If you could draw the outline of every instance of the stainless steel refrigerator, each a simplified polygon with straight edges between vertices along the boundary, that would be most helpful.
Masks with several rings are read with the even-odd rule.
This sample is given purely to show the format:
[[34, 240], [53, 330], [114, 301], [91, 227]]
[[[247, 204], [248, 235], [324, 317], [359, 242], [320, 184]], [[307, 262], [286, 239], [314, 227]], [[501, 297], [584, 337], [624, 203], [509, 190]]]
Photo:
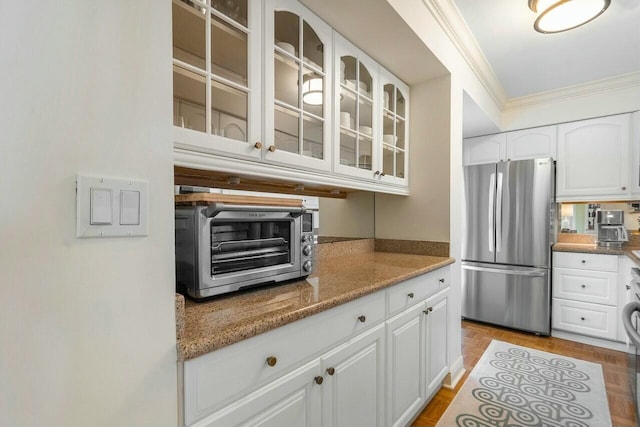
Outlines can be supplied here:
[[551, 247], [555, 240], [555, 167], [552, 158], [531, 159], [465, 167], [466, 225], [462, 248], [462, 317], [544, 335], [550, 335], [551, 297]]

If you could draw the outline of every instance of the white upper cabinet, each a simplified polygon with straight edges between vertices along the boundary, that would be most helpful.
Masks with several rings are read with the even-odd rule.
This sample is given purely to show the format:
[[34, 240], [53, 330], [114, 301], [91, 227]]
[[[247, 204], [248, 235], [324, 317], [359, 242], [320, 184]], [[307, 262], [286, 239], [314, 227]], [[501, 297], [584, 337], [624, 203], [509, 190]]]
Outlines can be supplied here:
[[265, 2], [264, 30], [265, 120], [264, 126], [265, 158], [268, 162], [291, 164], [301, 167], [327, 170], [331, 170], [331, 96], [332, 32], [330, 27], [298, 2], [294, 0], [270, 0]]
[[378, 64], [340, 35], [334, 31], [334, 98], [334, 170], [338, 173], [371, 180], [375, 178], [373, 168], [380, 164], [378, 147], [382, 144], [379, 129], [380, 118], [378, 113], [381, 102], [381, 89], [379, 85], [379, 69]]
[[618, 200], [629, 198], [630, 194], [630, 114], [625, 114], [562, 124], [558, 126], [557, 192], [557, 201]]
[[221, 152], [253, 158], [260, 158], [261, 150], [255, 148], [254, 144], [260, 138], [261, 120], [260, 114], [261, 94], [260, 34], [260, 5], [246, 0], [235, 1], [230, 8], [223, 0], [212, 0], [210, 5], [196, 0], [172, 0], [173, 48], [173, 108], [174, 138], [176, 147], [201, 152]]
[[543, 127], [534, 128], [465, 139], [463, 159], [465, 166], [479, 164], [496, 163], [501, 161], [518, 160], [546, 157], [557, 158], [557, 125]]
[[465, 166], [481, 164], [495, 163], [506, 160], [506, 142], [507, 138], [505, 133], [497, 134], [470, 138], [464, 139], [463, 154], [463, 163]]
[[632, 114], [631, 119], [632, 123], [631, 128], [631, 144], [632, 148], [631, 174], [632, 182], [631, 187], [631, 191], [635, 198], [640, 197], [640, 110]]
[[409, 152], [409, 87], [383, 68], [380, 68], [380, 85], [382, 96], [382, 106], [379, 115], [381, 121], [378, 133], [374, 138], [382, 141], [378, 146], [379, 156], [379, 161], [374, 168], [374, 176], [383, 182], [407, 186], [408, 182]]
[[557, 147], [557, 125], [522, 130], [518, 131], [508, 132], [506, 142], [506, 160], [520, 160], [536, 158], [548, 157], [556, 159]]

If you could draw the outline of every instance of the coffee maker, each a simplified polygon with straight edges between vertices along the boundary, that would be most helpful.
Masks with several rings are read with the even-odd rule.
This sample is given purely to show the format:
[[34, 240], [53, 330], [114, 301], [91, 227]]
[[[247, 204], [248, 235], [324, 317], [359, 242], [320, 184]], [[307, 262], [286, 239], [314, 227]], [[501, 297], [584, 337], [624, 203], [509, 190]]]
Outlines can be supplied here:
[[598, 210], [596, 213], [597, 239], [597, 246], [613, 248], [621, 248], [623, 243], [624, 242], [628, 241], [628, 236], [627, 231], [624, 226], [624, 212], [621, 210]]

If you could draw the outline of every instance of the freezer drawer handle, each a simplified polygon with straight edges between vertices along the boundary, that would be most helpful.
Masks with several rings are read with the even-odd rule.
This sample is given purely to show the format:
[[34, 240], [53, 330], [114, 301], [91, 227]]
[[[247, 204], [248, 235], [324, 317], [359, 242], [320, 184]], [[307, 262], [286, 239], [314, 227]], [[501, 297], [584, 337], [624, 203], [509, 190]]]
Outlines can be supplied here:
[[518, 275], [522, 276], [543, 277], [546, 273], [543, 271], [521, 270], [507, 270], [476, 266], [463, 265], [463, 269], [471, 270], [475, 271], [496, 273], [503, 274]]

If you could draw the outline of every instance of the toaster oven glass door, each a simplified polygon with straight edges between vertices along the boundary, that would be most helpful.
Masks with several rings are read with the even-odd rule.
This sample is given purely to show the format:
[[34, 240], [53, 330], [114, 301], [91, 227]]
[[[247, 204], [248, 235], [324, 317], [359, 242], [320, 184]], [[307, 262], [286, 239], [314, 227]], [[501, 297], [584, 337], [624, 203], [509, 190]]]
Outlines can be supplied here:
[[266, 219], [256, 220], [244, 219], [242, 220], [220, 220], [212, 221], [210, 226], [211, 246], [211, 273], [213, 277], [226, 274], [292, 264], [292, 246], [293, 228], [294, 222], [289, 219]]

